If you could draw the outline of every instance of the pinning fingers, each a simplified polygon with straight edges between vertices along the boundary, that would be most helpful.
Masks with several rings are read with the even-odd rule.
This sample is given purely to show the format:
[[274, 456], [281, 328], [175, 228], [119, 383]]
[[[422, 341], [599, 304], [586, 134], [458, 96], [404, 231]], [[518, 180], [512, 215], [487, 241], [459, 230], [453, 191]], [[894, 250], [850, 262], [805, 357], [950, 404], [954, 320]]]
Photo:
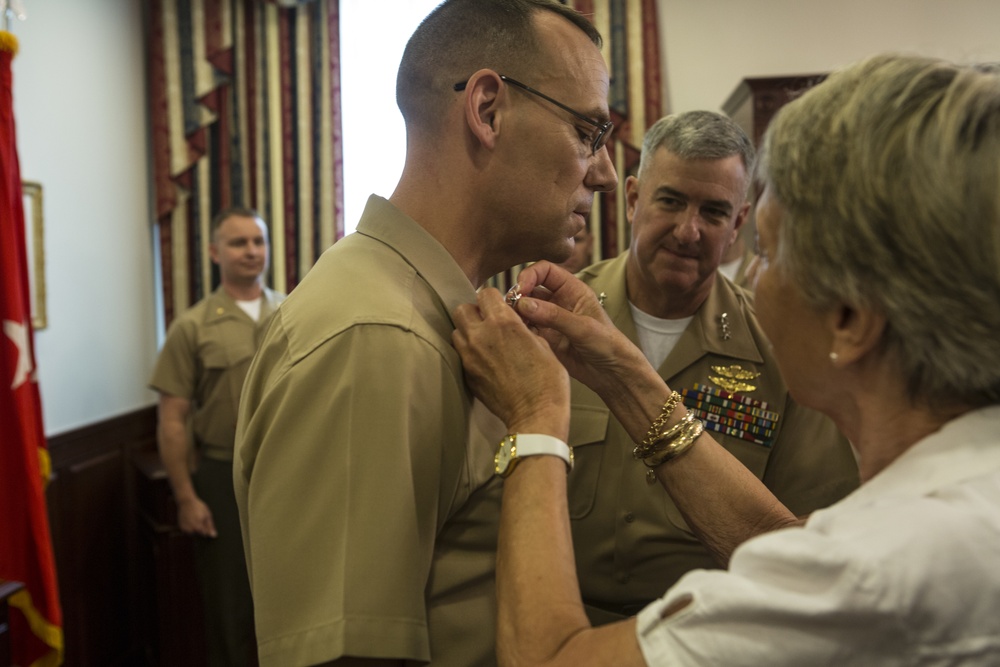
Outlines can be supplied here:
[[457, 327], [466, 327], [477, 322], [481, 322], [483, 318], [478, 304], [461, 304], [453, 311], [453, 319]]
[[506, 296], [501, 294], [496, 288], [483, 288], [477, 294], [477, 302], [484, 319], [491, 317], [505, 316], [510, 309], [506, 301]]

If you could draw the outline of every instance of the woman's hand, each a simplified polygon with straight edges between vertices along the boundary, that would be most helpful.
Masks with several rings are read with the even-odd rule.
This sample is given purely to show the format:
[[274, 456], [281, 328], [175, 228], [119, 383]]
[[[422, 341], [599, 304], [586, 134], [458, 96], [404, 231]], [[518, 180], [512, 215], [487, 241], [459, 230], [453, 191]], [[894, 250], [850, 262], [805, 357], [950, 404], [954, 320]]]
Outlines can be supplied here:
[[462, 359], [467, 380], [475, 395], [508, 426], [509, 432], [542, 433], [566, 440], [568, 435], [569, 409], [569, 380], [566, 372], [545, 341], [529, 329], [496, 289], [485, 288], [477, 296], [477, 304], [460, 305], [453, 314], [456, 328], [452, 336], [454, 345]]
[[532, 265], [519, 274], [517, 287], [523, 296], [515, 303], [516, 312], [547, 341], [573, 377], [581, 381], [607, 400], [626, 386], [639, 374], [655, 373], [640, 350], [619, 331], [611, 321], [591, 288], [560, 267], [544, 261]]

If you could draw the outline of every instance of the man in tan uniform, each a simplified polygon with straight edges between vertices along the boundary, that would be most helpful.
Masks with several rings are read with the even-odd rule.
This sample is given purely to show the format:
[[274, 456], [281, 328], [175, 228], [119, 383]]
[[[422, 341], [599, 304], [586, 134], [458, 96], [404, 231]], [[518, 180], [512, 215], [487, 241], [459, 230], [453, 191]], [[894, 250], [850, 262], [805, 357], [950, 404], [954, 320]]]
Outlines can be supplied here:
[[[720, 114], [698, 111], [662, 118], [646, 133], [638, 175], [626, 180], [627, 211], [632, 231], [631, 247], [618, 257], [587, 268], [579, 275], [601, 298], [611, 320], [639, 346], [664, 379], [684, 396], [684, 403], [715, 432], [711, 434], [756, 474], [787, 507], [802, 515], [840, 499], [859, 484], [857, 470], [849, 445], [826, 417], [796, 404], [789, 394], [753, 310], [751, 294], [734, 285], [718, 271], [719, 262], [748, 214], [747, 192], [755, 156], [750, 141], [736, 124]], [[575, 447], [576, 467], [569, 478], [569, 501], [579, 580], [588, 613], [596, 625], [636, 613], [689, 570], [724, 565], [715, 562], [689, 529], [673, 502], [632, 454], [634, 444], [597, 395], [573, 381], [570, 444]]]
[[150, 386], [160, 393], [157, 440], [177, 505], [180, 530], [198, 535], [196, 557], [205, 610], [209, 665], [253, 665], [254, 645], [252, 602], [245, 567], [241, 535], [232, 484], [232, 459], [240, 389], [262, 333], [283, 296], [265, 287], [262, 279], [268, 263], [268, 236], [266, 226], [254, 210], [235, 207], [220, 212], [211, 223], [210, 257], [219, 267], [220, 287], [174, 320], [157, 361]]
[[451, 340], [453, 308], [476, 300], [476, 288], [490, 277], [514, 265], [542, 258], [558, 261], [569, 257], [573, 236], [583, 228], [595, 192], [612, 189], [617, 181], [605, 144], [610, 131], [607, 70], [598, 46], [601, 38], [587, 20], [554, 0], [447, 0], [426, 18], [406, 45], [397, 80], [397, 100], [407, 127], [407, 156], [401, 180], [389, 200], [372, 195], [355, 232], [326, 251], [280, 309], [248, 374], [240, 410], [234, 475], [254, 599], [260, 660], [265, 667], [325, 663], [483, 665], [495, 664], [495, 555], [500, 486], [493, 473], [492, 452], [507, 430], [469, 393]]

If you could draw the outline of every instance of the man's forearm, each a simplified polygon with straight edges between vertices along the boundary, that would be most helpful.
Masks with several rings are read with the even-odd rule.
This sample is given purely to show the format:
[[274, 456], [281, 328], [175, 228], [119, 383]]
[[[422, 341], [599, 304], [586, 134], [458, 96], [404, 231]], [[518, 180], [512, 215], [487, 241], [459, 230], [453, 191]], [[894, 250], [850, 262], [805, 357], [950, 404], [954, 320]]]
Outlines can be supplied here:
[[176, 502], [180, 504], [197, 498], [192, 482], [189, 465], [189, 448], [187, 430], [183, 424], [178, 425], [168, 422], [161, 422], [157, 430], [158, 449], [172, 489]]

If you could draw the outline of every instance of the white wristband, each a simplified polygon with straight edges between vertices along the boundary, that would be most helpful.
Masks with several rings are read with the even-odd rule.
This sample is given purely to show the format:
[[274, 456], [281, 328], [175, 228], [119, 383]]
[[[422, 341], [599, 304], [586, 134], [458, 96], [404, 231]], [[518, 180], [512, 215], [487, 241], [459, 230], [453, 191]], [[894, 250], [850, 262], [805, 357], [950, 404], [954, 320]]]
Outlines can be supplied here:
[[567, 472], [572, 469], [574, 461], [573, 449], [556, 437], [543, 434], [531, 434], [519, 433], [506, 436], [499, 446], [495, 459], [495, 470], [497, 474], [505, 477], [513, 470], [518, 460], [529, 456], [546, 455], [558, 456], [567, 464]]

